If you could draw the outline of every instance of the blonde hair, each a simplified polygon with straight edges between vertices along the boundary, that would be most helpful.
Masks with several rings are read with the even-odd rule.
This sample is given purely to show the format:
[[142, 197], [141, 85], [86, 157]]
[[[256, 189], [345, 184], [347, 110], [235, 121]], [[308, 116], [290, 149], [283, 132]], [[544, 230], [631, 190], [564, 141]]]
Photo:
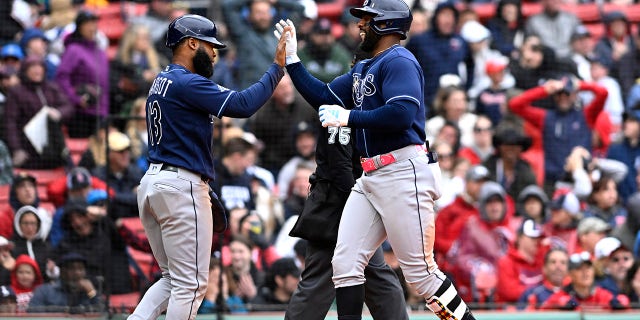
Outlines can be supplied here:
[[[127, 121], [125, 129], [125, 133], [130, 139], [131, 143], [130, 147], [131, 153], [132, 158], [138, 159], [142, 155], [145, 145], [141, 139], [139, 134], [140, 130], [138, 124], [139, 126], [140, 121], [147, 121], [144, 119], [139, 119], [135, 118]], [[133, 101], [129, 115], [133, 117], [138, 117], [140, 113], [146, 106], [146, 97], [140, 97]], [[146, 124], [144, 129], [146, 131]]]
[[[134, 45], [136, 41], [141, 35], [141, 33], [147, 33], [147, 37], [149, 37], [149, 28], [146, 26], [138, 24], [131, 24], [123, 34], [121, 39], [116, 57], [116, 59], [125, 64], [132, 64], [132, 54], [134, 50]], [[152, 39], [149, 39], [150, 44], [144, 54], [151, 70], [158, 71], [161, 69], [161, 65], [160, 58], [152, 43]]]

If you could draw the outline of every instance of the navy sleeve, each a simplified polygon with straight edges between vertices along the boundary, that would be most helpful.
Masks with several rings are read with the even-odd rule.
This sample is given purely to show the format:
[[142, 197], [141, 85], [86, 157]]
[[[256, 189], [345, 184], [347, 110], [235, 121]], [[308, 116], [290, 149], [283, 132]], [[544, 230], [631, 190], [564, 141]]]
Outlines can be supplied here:
[[284, 70], [274, 62], [258, 82], [252, 85], [243, 91], [231, 93], [228, 99], [221, 108], [217, 117], [225, 116], [239, 118], [247, 118], [254, 114], [259, 108], [263, 106], [272, 95], [281, 78], [284, 76]]
[[354, 110], [350, 113], [349, 117], [348, 126], [356, 128], [383, 129], [396, 131], [409, 129], [412, 124], [416, 110], [415, 105], [405, 100], [398, 100], [373, 110], [366, 111]]
[[[345, 105], [340, 98], [337, 97], [325, 83], [312, 76], [300, 61], [286, 66], [286, 68], [297, 90], [314, 109], [318, 110], [319, 106], [325, 104], [337, 104], [344, 107]], [[338, 81], [338, 79], [344, 77], [344, 75], [333, 81]]]

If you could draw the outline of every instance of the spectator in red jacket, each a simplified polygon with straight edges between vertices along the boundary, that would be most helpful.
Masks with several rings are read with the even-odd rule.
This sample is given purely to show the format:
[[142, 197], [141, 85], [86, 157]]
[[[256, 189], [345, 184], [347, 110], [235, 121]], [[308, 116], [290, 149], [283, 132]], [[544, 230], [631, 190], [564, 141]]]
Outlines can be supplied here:
[[556, 292], [560, 291], [565, 284], [569, 282], [568, 274], [569, 254], [562, 248], [553, 248], [548, 250], [544, 256], [544, 265], [542, 269], [544, 277], [543, 283], [528, 289], [522, 294], [518, 302], [518, 308], [537, 309], [552, 295]]
[[441, 209], [436, 216], [435, 223], [435, 231], [437, 235], [434, 246], [434, 250], [436, 257], [442, 257], [439, 259], [440, 269], [447, 271], [446, 259], [444, 258], [454, 242], [459, 236], [468, 218], [472, 216], [478, 216], [477, 202], [481, 186], [488, 180], [489, 172], [486, 167], [478, 165], [470, 168], [465, 175], [465, 191], [456, 197], [453, 203]]
[[580, 202], [573, 192], [566, 189], [559, 189], [554, 195], [550, 203], [551, 214], [548, 222], [544, 224], [543, 228], [546, 236], [550, 242], [551, 247], [560, 247], [565, 249], [568, 253], [581, 252], [578, 248], [577, 234], [576, 230], [578, 222], [582, 217]]
[[10, 206], [0, 213], [0, 235], [8, 239], [12, 239], [14, 232], [14, 220], [15, 214], [21, 207], [29, 205], [34, 207], [43, 212], [47, 212], [50, 216], [52, 214], [40, 206], [40, 198], [37, 187], [37, 182], [35, 177], [25, 172], [21, 172], [14, 176], [9, 195], [9, 202]]
[[494, 152], [494, 147], [492, 143], [494, 132], [491, 120], [486, 115], [479, 115], [476, 120], [473, 129], [473, 138], [471, 146], [462, 147], [458, 152], [458, 157], [467, 159], [472, 165], [476, 165], [480, 164], [489, 158]]
[[517, 227], [512, 224], [512, 217], [513, 211], [508, 210], [507, 199], [507, 194], [500, 184], [492, 181], [487, 181], [480, 187], [478, 210], [480, 214], [468, 218], [458, 237], [447, 254], [446, 260], [453, 264], [452, 273], [461, 296], [466, 301], [486, 301], [491, 296], [497, 280], [496, 270], [499, 259], [505, 255], [515, 239], [515, 235]]
[[584, 251], [580, 253], [575, 253], [570, 256], [569, 263], [569, 274], [571, 279], [571, 283], [549, 297], [547, 301], [541, 305], [541, 309], [579, 310], [588, 309], [602, 309], [611, 310], [624, 309], [629, 307], [629, 299], [623, 295], [615, 295], [605, 289], [595, 285], [595, 269], [591, 260], [591, 256], [588, 252]]
[[[512, 99], [509, 104], [511, 111], [520, 116], [526, 121], [534, 126], [542, 134], [545, 165], [545, 189], [549, 194], [556, 181], [560, 179], [564, 172], [564, 164], [572, 149], [577, 146], [582, 146], [588, 150], [592, 149], [592, 137], [597, 117], [602, 111], [608, 94], [606, 89], [596, 84], [579, 81], [570, 76], [563, 76], [560, 80], [552, 79], [547, 81], [542, 85], [528, 90]], [[581, 110], [576, 107], [578, 91], [591, 91], [595, 96], [591, 103]], [[553, 97], [555, 108], [546, 110], [532, 105], [536, 101], [545, 98], [549, 96]]]
[[496, 301], [513, 303], [518, 301], [523, 292], [528, 288], [535, 286], [541, 283], [543, 279], [542, 270], [543, 260], [541, 242], [543, 234], [541, 225], [537, 224], [533, 220], [527, 219], [522, 224], [518, 231], [515, 247], [511, 247], [505, 256], [498, 261], [498, 280], [496, 294]]

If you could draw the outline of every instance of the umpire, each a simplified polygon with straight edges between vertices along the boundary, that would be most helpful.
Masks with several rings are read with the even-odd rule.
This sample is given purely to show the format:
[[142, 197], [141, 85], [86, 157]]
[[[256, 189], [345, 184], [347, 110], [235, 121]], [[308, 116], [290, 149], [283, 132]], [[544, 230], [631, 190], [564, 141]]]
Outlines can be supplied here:
[[[304, 208], [290, 234], [307, 240], [308, 244], [305, 259], [305, 268], [297, 288], [290, 300], [284, 319], [307, 320], [324, 319], [335, 297], [336, 293], [332, 279], [333, 271], [331, 262], [337, 239], [338, 228], [343, 209], [351, 189], [355, 183], [355, 178], [362, 174], [359, 158], [354, 153], [350, 127], [329, 127], [320, 129], [316, 150], [317, 167], [315, 173], [310, 177], [311, 191], [305, 203]], [[365, 302], [374, 319], [408, 319], [407, 311], [402, 288], [394, 271], [385, 263], [382, 249], [378, 248], [365, 269]]]

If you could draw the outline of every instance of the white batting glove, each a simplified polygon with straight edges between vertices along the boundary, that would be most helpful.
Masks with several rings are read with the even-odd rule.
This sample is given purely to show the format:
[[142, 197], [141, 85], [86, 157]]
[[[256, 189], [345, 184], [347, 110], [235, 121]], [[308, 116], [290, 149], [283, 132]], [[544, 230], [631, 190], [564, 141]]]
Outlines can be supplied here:
[[297, 54], [297, 39], [295, 26], [291, 20], [287, 18], [287, 21], [280, 20], [275, 26], [274, 34], [279, 40], [285, 28], [283, 27], [290, 26], [292, 30], [286, 33], [286, 61], [285, 66], [294, 63], [299, 62], [300, 60]]
[[319, 117], [323, 127], [336, 126], [334, 127], [343, 126], [347, 126], [350, 112], [350, 110], [347, 110], [337, 105], [321, 105], [319, 109]]

